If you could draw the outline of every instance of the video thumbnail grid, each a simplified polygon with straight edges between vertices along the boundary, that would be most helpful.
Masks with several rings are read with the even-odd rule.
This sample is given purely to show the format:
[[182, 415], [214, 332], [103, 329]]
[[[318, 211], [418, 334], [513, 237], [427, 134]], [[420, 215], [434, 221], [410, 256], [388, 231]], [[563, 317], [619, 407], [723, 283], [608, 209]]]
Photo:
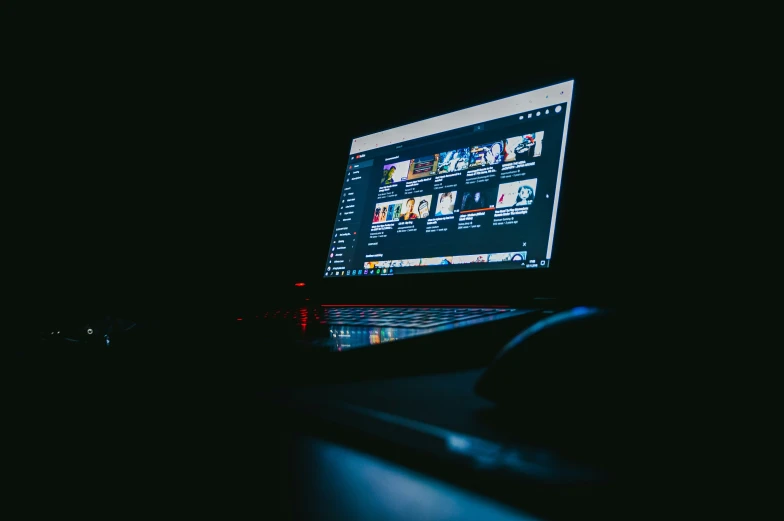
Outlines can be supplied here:
[[485, 253], [465, 255], [453, 255], [422, 258], [371, 261], [365, 262], [363, 267], [365, 270], [378, 269], [400, 268], [424, 266], [439, 266], [482, 263], [509, 262], [516, 262], [521, 263], [527, 261], [527, 251], [521, 251], [496, 253]]
[[433, 175], [458, 172], [475, 167], [483, 167], [518, 161], [523, 161], [541, 156], [543, 148], [544, 131], [518, 135], [504, 139], [407, 160], [384, 164], [380, 185], [389, 185], [419, 179]]
[[537, 178], [502, 183], [496, 188], [480, 190], [468, 190], [461, 193], [456, 190], [441, 191], [434, 194], [413, 196], [401, 199], [380, 202], [376, 204], [373, 210], [372, 223], [379, 223], [438, 217], [450, 215], [458, 211], [467, 212], [475, 210], [498, 209], [527, 206], [533, 204], [537, 188]]

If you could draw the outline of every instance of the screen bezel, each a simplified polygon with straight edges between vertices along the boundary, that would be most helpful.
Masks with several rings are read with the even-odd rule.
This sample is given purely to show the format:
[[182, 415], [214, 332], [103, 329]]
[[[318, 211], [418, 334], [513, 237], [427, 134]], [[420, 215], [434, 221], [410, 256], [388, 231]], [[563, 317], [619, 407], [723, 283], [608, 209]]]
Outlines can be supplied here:
[[[311, 294], [321, 303], [384, 305], [423, 305], [448, 303], [458, 305], [521, 305], [537, 298], [556, 298], [570, 293], [570, 284], [567, 280], [568, 262], [563, 256], [565, 252], [560, 238], [563, 234], [564, 224], [570, 220], [568, 208], [570, 198], [568, 166], [571, 158], [570, 147], [576, 119], [574, 110], [579, 98], [579, 82], [574, 75], [553, 77], [545, 81], [535, 81], [513, 93], [457, 108], [452, 112], [549, 87], [567, 81], [573, 81], [569, 123], [567, 128], [564, 158], [561, 167], [561, 181], [550, 263], [549, 267], [532, 269], [501, 269], [453, 272], [431, 272], [386, 276], [382, 275], [368, 276], [324, 277], [323, 268], [312, 280]], [[504, 292], [486, 291], [498, 287], [509, 288]], [[342, 190], [342, 175], [341, 180], [337, 191]], [[380, 130], [391, 130], [394, 126]], [[347, 149], [351, 148], [352, 138]]]

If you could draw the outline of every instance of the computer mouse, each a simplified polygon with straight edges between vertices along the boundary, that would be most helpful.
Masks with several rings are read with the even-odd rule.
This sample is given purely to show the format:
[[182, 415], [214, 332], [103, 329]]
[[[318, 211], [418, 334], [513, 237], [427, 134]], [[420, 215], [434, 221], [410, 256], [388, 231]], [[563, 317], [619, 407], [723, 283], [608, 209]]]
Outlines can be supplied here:
[[594, 307], [577, 307], [547, 317], [530, 326], [506, 344], [475, 384], [475, 393], [496, 403], [500, 409], [537, 422], [563, 426], [583, 422], [593, 423], [600, 417], [616, 414], [622, 401], [633, 396], [641, 373], [637, 368], [643, 361], [640, 343], [640, 332], [633, 317], [610, 309]]

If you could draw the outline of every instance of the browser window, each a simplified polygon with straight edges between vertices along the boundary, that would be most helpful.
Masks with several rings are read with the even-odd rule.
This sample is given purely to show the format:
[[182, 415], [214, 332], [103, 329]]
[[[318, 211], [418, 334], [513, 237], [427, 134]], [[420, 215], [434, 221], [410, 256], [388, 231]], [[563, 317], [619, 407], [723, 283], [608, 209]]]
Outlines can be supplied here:
[[548, 268], [550, 264], [574, 81], [569, 81], [359, 138], [352, 141], [326, 264], [325, 277], [411, 274], [447, 271]]

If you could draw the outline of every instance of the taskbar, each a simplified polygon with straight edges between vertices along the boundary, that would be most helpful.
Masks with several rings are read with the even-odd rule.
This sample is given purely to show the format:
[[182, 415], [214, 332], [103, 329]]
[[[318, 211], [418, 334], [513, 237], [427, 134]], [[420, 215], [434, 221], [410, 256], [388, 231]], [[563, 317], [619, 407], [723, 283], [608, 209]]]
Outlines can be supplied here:
[[330, 269], [324, 273], [324, 277], [329, 278], [351, 276], [386, 276], [414, 274], [427, 274], [459, 272], [493, 271], [498, 270], [550, 268], [550, 259], [537, 260], [532, 258], [522, 262], [513, 261], [495, 262], [478, 262], [463, 264], [424, 265], [416, 266], [392, 266], [388, 267], [372, 266], [360, 269]]

